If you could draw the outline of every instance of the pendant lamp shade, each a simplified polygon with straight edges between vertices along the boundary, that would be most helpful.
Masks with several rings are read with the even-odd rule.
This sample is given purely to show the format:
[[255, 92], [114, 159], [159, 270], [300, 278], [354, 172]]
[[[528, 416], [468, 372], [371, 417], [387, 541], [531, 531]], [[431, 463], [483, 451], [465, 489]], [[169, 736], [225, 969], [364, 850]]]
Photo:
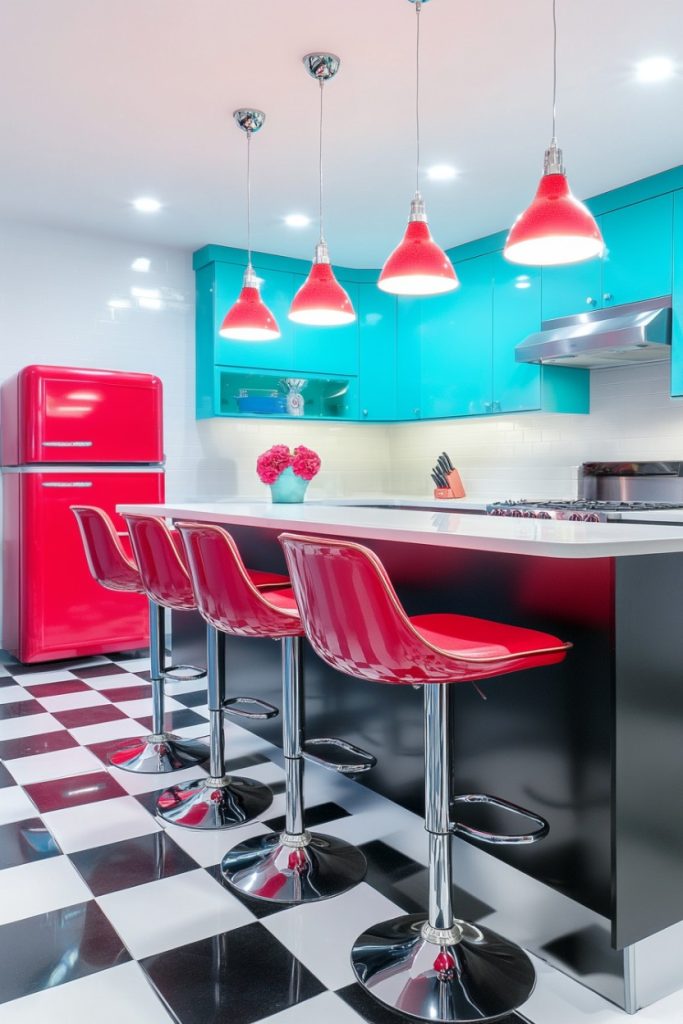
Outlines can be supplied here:
[[351, 323], [357, 318], [348, 294], [335, 278], [332, 268], [326, 256], [326, 248], [323, 243], [318, 245], [315, 258], [307, 279], [294, 296], [288, 316], [290, 320], [301, 324], [317, 326], [340, 326]]
[[585, 205], [572, 195], [565, 172], [561, 171], [553, 173], [546, 173], [541, 179], [535, 196], [528, 208], [517, 218], [507, 238], [503, 255], [512, 263], [537, 266], [549, 266], [575, 263], [601, 255], [604, 249], [604, 242], [597, 222]]
[[418, 195], [411, 205], [411, 216], [403, 239], [386, 260], [378, 281], [378, 287], [386, 292], [398, 295], [427, 296], [453, 291], [459, 284], [455, 271], [448, 257], [432, 238], [424, 212], [424, 205]]
[[220, 336], [229, 340], [253, 342], [267, 342], [280, 338], [280, 330], [273, 315], [261, 298], [258, 281], [250, 267], [246, 270], [241, 291], [236, 301], [226, 315], [219, 331]]

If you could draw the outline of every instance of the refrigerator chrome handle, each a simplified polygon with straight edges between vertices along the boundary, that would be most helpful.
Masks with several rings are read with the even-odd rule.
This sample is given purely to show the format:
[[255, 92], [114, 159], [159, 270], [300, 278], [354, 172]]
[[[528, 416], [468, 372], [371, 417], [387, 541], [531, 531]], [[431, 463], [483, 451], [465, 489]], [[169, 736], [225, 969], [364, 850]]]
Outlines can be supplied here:
[[92, 446], [94, 441], [88, 440], [84, 440], [82, 441], [42, 441], [42, 447], [54, 448], [71, 447], [83, 448]]
[[42, 481], [40, 486], [47, 488], [88, 488], [93, 486], [92, 481], [76, 481], [68, 482], [64, 481], [60, 482], [52, 482]]

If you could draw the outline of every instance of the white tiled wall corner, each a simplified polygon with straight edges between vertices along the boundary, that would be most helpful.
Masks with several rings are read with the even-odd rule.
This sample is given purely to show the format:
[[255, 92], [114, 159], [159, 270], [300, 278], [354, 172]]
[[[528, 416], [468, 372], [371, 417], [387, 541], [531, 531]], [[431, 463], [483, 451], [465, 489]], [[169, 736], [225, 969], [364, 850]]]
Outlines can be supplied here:
[[439, 452], [446, 450], [461, 473], [466, 490], [473, 495], [496, 498], [572, 497], [576, 492], [578, 467], [583, 461], [610, 460], [683, 459], [683, 399], [670, 398], [670, 364], [654, 363], [591, 372], [591, 415], [575, 415], [530, 413], [395, 425], [389, 436], [393, 481], [392, 488], [396, 493], [427, 495], [433, 486], [428, 472]]

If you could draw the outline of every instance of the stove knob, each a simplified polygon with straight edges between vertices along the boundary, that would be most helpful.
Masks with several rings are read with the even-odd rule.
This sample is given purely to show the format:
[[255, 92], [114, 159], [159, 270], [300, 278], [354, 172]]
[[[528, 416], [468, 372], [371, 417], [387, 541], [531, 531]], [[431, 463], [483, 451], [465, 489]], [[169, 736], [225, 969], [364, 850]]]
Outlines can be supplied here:
[[524, 514], [522, 510], [518, 508], [513, 508], [510, 512], [509, 514], [514, 517], [521, 518]]
[[596, 513], [588, 513], [584, 518], [586, 522], [600, 522], [600, 516]]
[[490, 510], [489, 514], [493, 516], [502, 516], [506, 515], [506, 511], [502, 508], [498, 507], [495, 507]]
[[536, 518], [537, 514], [534, 510], [524, 510], [522, 514], [524, 518]]
[[581, 513], [577, 512], [571, 512], [568, 517], [569, 521], [583, 521], [584, 517]]
[[540, 511], [536, 513], [536, 517], [540, 519], [544, 519], [548, 520], [552, 518], [549, 512], [541, 510], [542, 511]]

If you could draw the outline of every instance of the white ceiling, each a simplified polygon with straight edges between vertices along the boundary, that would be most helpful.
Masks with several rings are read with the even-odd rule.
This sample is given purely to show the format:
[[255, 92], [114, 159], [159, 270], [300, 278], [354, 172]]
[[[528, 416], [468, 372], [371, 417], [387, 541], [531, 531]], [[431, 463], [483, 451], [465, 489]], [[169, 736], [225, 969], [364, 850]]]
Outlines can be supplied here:
[[[414, 8], [405, 0], [7, 0], [0, 0], [0, 137], [2, 144], [0, 215], [190, 247], [212, 242], [244, 246], [244, 138], [230, 120], [233, 107], [257, 105], [267, 112], [267, 125], [254, 140], [254, 248], [308, 258], [316, 239], [315, 226], [295, 231], [282, 224], [286, 212], [316, 212], [317, 87], [304, 73], [300, 57], [311, 49], [330, 49], [342, 57], [342, 72], [327, 88], [327, 236], [335, 263], [377, 266], [402, 235], [414, 184], [413, 101]], [[423, 161], [453, 163], [461, 173], [454, 183], [423, 183], [432, 232], [445, 247], [506, 227], [528, 201], [536, 185], [550, 133], [551, 0], [434, 0], [423, 7]], [[559, 136], [574, 193], [584, 197], [683, 162], [683, 1], [677, 0], [559, 0]], [[668, 55], [679, 62], [679, 75], [669, 82], [645, 86], [634, 81], [633, 63], [651, 55]], [[129, 201], [140, 195], [154, 195], [165, 203], [162, 213], [144, 216], [133, 211]]]

